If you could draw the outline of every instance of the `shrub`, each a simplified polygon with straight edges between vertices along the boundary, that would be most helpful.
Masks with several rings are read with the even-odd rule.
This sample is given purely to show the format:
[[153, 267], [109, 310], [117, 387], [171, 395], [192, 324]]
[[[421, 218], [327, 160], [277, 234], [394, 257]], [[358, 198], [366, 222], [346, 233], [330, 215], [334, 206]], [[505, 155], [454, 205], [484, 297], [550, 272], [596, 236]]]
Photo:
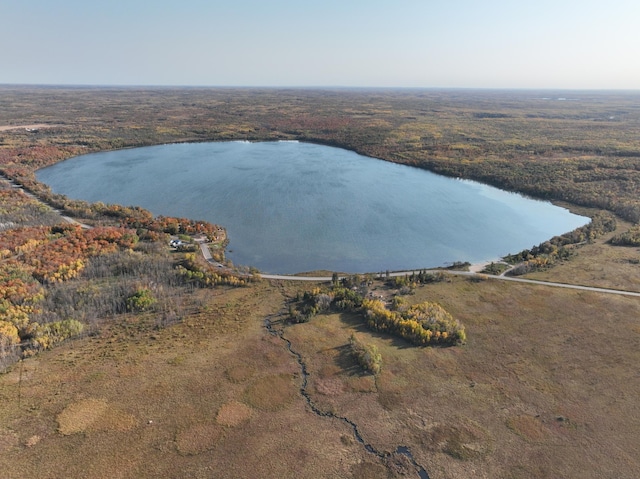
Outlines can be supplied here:
[[616, 246], [640, 246], [640, 223], [632, 227], [626, 232], [622, 233], [611, 238], [610, 243]]
[[78, 321], [73, 319], [59, 321], [36, 326], [35, 335], [32, 346], [36, 349], [49, 349], [55, 345], [67, 339], [81, 334], [84, 328], [84, 325]]
[[511, 264], [526, 262], [526, 267], [510, 271], [509, 275], [514, 275], [523, 274], [527, 272], [549, 268], [555, 264], [557, 260], [566, 260], [571, 254], [570, 250], [565, 245], [578, 244], [592, 241], [599, 236], [616, 230], [616, 219], [611, 213], [605, 212], [601, 212], [594, 215], [591, 222], [568, 233], [554, 237], [550, 240], [516, 254], [505, 256], [504, 260]]
[[349, 341], [351, 353], [358, 364], [367, 371], [375, 375], [380, 373], [382, 365], [382, 357], [375, 345], [368, 345], [358, 340], [352, 332], [352, 334]]
[[136, 292], [129, 296], [126, 301], [127, 310], [135, 312], [140, 312], [145, 311], [152, 307], [156, 303], [156, 299], [153, 294], [149, 289], [143, 288], [139, 288]]
[[459, 344], [467, 341], [463, 326], [438, 304], [430, 302], [426, 302], [414, 305], [404, 311], [389, 311], [381, 301], [365, 299], [363, 303], [363, 307], [368, 326], [377, 331], [384, 332], [399, 336], [414, 344], [421, 345], [439, 344], [448, 345]]
[[3, 349], [17, 344], [21, 341], [18, 335], [18, 329], [12, 324], [6, 321], [0, 320], [0, 354]]

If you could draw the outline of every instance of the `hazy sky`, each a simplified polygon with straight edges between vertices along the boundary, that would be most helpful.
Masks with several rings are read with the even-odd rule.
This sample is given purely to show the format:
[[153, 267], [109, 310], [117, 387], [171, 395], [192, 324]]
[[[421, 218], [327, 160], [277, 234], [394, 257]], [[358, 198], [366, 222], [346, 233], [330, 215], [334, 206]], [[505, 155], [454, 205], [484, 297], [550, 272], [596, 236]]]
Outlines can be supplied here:
[[631, 0], [239, 0], [0, 0], [0, 83], [61, 84], [297, 86], [466, 87], [499, 88], [640, 89], [640, 0]]

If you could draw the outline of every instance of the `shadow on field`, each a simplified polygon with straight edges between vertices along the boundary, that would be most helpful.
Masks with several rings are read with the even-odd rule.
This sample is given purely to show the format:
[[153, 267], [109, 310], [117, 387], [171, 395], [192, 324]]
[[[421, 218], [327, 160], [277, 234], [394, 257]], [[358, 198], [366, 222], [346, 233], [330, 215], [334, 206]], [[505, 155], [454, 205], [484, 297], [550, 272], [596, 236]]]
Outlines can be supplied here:
[[339, 352], [335, 357], [335, 364], [339, 367], [341, 371], [350, 376], [362, 377], [368, 375], [354, 359], [351, 350], [351, 346], [348, 344], [347, 344], [333, 348]]
[[339, 315], [342, 322], [352, 328], [358, 333], [382, 340], [399, 349], [405, 349], [418, 347], [403, 339], [389, 334], [388, 334], [372, 330], [366, 324], [362, 316], [354, 313], [343, 313]]

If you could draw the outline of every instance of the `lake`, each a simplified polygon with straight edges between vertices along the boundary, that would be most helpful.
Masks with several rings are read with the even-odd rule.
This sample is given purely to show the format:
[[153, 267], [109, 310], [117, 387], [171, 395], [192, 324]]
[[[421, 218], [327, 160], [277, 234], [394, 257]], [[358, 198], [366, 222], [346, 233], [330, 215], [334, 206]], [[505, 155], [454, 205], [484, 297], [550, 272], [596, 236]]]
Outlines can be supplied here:
[[298, 142], [225, 142], [172, 144], [83, 155], [37, 171], [37, 179], [70, 198], [143, 207], [158, 215], [186, 217], [204, 220], [224, 226], [230, 239], [227, 256], [237, 265], [253, 266], [266, 273], [281, 274], [320, 270], [347, 272], [377, 272], [442, 266], [457, 261], [479, 262], [496, 259], [532, 246], [588, 223], [589, 218], [576, 215], [563, 208], [471, 181], [451, 179], [422, 170], [367, 157], [343, 149]]

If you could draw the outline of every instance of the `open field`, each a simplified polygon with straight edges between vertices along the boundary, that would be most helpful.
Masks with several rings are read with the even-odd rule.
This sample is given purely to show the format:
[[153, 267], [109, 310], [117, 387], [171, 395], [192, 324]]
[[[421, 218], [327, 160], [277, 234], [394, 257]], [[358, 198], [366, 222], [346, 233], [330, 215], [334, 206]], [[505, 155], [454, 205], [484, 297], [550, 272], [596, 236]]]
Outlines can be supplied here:
[[[312, 387], [320, 405], [344, 413], [360, 424], [366, 437], [380, 447], [390, 449], [400, 441], [410, 446], [419, 463], [425, 466], [431, 477], [604, 477], [613, 472], [620, 477], [635, 477], [640, 471], [640, 465], [633, 451], [637, 448], [638, 414], [635, 398], [640, 389], [634, 365], [638, 358], [638, 301], [613, 299], [591, 294], [556, 292], [539, 287], [505, 286], [490, 280], [475, 283], [462, 279], [421, 288], [414, 300], [436, 300], [465, 324], [469, 340], [466, 346], [443, 349], [410, 348], [402, 342], [371, 333], [354, 318], [332, 315], [295, 327], [288, 335], [295, 347], [311, 360]], [[377, 346], [383, 358], [383, 370], [376, 383], [359, 375], [341, 354], [352, 328]], [[602, 338], [611, 334], [612, 343]]]
[[[356, 422], [363, 438], [380, 451], [392, 452], [400, 445], [410, 447], [415, 459], [433, 478], [600, 477], [636, 477], [640, 472], [637, 449], [639, 383], [635, 366], [639, 360], [640, 302], [636, 299], [460, 278], [420, 288], [411, 300], [436, 300], [467, 326], [468, 344], [450, 348], [415, 348], [400, 340], [369, 332], [357, 317], [334, 314], [316, 317], [309, 323], [286, 327], [283, 332], [306, 363], [309, 374], [308, 392], [316, 407]], [[263, 319], [281, 309], [284, 289], [266, 284], [245, 289], [210, 293], [202, 313], [159, 332], [139, 327], [135, 318], [122, 318], [95, 337], [77, 340], [27, 360], [0, 378], [0, 463], [5, 477], [252, 477], [259, 469], [261, 477], [395, 477], [413, 469], [368, 454], [343, 422], [314, 414], [299, 393], [301, 369], [282, 341], [265, 331]], [[383, 357], [383, 371], [377, 379], [362, 373], [345, 351], [351, 331], [377, 346]]]
[[[189, 264], [185, 253], [169, 252], [165, 236], [103, 258], [87, 260], [86, 270], [62, 283], [42, 283], [44, 304], [53, 305], [75, 298], [99, 300], [108, 288], [107, 305], [126, 303], [113, 285], [137, 286], [143, 276], [159, 303], [150, 309], [113, 308], [99, 317], [84, 311], [88, 333], [11, 365], [0, 377], [0, 472], [1, 477], [156, 478], [380, 478], [419, 477], [416, 463], [432, 478], [640, 478], [640, 412], [637, 399], [640, 395], [640, 301], [636, 298], [493, 280], [485, 276], [461, 277], [418, 287], [406, 302], [436, 301], [466, 326], [467, 343], [452, 347], [415, 347], [400, 339], [370, 331], [358, 314], [319, 314], [304, 324], [284, 324], [288, 300], [317, 286], [312, 282], [263, 281], [232, 288], [233, 282], [197, 287], [172, 279], [177, 265]], [[0, 86], [0, 126], [12, 127], [0, 131], [0, 170], [52, 205], [90, 225], [114, 224], [115, 213], [55, 196], [33, 179], [34, 169], [84, 152], [176, 141], [298, 139], [339, 145], [381, 158], [486, 181], [515, 190], [572, 204], [612, 210], [618, 214], [617, 231], [573, 247], [569, 259], [528, 278], [640, 292], [640, 249], [610, 246], [606, 241], [640, 219], [640, 97], [635, 93], [580, 93], [576, 102], [545, 99], [538, 92], [338, 91], [218, 89], [45, 88]], [[57, 213], [1, 181], [3, 229], [12, 232], [22, 225], [55, 224]], [[351, 334], [381, 352], [383, 368], [377, 377], [363, 372], [347, 350]], [[18, 250], [3, 252], [0, 267], [12, 265], [45, 239], [34, 237]], [[389, 297], [397, 292], [375, 281], [373, 289]], [[71, 303], [64, 314], [75, 315], [84, 305]], [[416, 464], [395, 450], [408, 447]], [[24, 129], [37, 123], [51, 126], [34, 131]], [[266, 318], [284, 339], [266, 329]], [[118, 278], [103, 272], [118, 271]]]

